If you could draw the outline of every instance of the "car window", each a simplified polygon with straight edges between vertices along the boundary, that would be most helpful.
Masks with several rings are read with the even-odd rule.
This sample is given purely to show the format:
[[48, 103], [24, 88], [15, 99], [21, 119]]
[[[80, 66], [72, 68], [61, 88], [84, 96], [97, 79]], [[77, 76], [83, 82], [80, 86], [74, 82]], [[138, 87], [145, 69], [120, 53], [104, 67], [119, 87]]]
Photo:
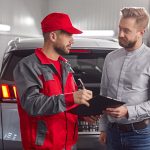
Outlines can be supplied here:
[[[77, 84], [80, 89], [80, 85], [78, 79], [81, 78], [84, 83], [86, 88], [90, 90], [94, 91], [94, 94], [99, 94], [100, 88], [100, 84], [102, 72], [103, 65], [106, 54], [106, 51], [105, 53], [101, 53], [95, 52], [97, 53], [81, 53], [77, 52], [79, 53], [71, 53], [68, 55], [63, 56], [67, 59], [74, 71], [74, 77]], [[2, 80], [13, 81], [13, 70], [18, 62], [23, 58], [33, 53], [34, 52], [33, 48], [32, 50], [23, 50], [11, 52], [8, 53], [3, 62], [2, 68], [1, 71], [1, 78]]]
[[65, 56], [71, 65], [75, 73], [74, 75], [76, 80], [79, 78], [80, 78], [84, 81], [82, 82], [89, 83], [100, 83], [101, 75], [102, 75], [102, 71], [104, 60], [104, 55], [98, 54], [85, 54], [83, 55], [77, 54], [75, 55], [71, 55]]
[[10, 81], [14, 81], [13, 76], [13, 70], [18, 62], [23, 58], [33, 53], [35, 51], [33, 50], [21, 50], [19, 51], [19, 50], [17, 51], [9, 52], [4, 58], [2, 65], [0, 76], [1, 79], [4, 80]]
[[93, 95], [99, 94], [100, 90], [100, 84], [102, 73], [102, 71], [104, 60], [106, 56], [106, 52], [104, 53], [81, 53], [67, 55], [65, 56], [66, 58], [69, 62], [75, 73], [74, 72], [74, 77], [77, 84], [79, 88], [81, 88], [80, 81], [79, 83], [78, 79], [81, 78], [83, 82], [84, 83], [86, 88], [93, 91]]

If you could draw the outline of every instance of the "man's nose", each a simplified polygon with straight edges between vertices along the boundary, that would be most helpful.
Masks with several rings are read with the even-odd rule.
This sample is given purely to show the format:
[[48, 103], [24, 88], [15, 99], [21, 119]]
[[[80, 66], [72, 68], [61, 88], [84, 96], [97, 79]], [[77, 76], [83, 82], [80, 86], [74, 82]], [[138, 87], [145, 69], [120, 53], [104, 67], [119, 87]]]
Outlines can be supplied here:
[[74, 40], [72, 36], [69, 42], [71, 44], [75, 43], [74, 42]]
[[119, 31], [119, 37], [124, 37], [124, 32], [123, 31]]

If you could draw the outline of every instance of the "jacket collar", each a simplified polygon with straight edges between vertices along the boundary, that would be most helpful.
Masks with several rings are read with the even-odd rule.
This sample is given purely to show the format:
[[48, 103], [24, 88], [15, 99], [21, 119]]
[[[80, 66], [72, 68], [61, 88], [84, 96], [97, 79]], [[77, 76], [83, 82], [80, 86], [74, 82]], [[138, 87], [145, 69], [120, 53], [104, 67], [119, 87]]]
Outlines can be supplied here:
[[[52, 64], [51, 58], [50, 60], [42, 51], [42, 48], [38, 48], [35, 50], [35, 54], [39, 59], [42, 64]], [[58, 59], [63, 62], [65, 63], [68, 61], [63, 57], [61, 56], [60, 55]]]

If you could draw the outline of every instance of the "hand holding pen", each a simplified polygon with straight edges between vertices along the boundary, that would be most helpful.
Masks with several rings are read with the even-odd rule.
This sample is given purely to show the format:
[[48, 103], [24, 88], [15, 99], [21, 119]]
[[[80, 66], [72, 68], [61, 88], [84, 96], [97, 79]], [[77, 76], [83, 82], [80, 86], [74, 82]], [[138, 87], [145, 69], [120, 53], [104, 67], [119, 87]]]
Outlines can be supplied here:
[[82, 87], [83, 88], [73, 93], [74, 101], [76, 104], [83, 104], [87, 106], [89, 106], [88, 100], [89, 101], [93, 96], [92, 91], [86, 89], [81, 79], [78, 79]]
[[[91, 116], [93, 115], [89, 116], [84, 116], [83, 119], [90, 124], [92, 124], [96, 122], [96, 121], [101, 117], [97, 115], [95, 116]], [[83, 90], [85, 89], [86, 91], [86, 89], [84, 85], [84, 84], [80, 78], [77, 80], [79, 81], [81, 86]], [[87, 103], [89, 104], [88, 101]], [[91, 90], [91, 92], [92, 92], [92, 91]]]
[[80, 78], [77, 80], [79, 81], [81, 86], [82, 86], [82, 89], [86, 89], [85, 88], [84, 84]]

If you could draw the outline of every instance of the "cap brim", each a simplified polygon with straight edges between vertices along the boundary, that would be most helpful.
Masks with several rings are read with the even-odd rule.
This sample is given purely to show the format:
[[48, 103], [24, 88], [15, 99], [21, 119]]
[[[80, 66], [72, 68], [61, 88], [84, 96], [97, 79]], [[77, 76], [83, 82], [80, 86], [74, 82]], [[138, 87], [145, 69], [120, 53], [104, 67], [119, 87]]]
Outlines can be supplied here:
[[83, 33], [83, 32], [79, 30], [72, 26], [73, 27], [68, 28], [64, 28], [63, 30], [69, 33], [74, 34], [79, 34]]

